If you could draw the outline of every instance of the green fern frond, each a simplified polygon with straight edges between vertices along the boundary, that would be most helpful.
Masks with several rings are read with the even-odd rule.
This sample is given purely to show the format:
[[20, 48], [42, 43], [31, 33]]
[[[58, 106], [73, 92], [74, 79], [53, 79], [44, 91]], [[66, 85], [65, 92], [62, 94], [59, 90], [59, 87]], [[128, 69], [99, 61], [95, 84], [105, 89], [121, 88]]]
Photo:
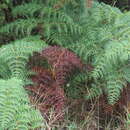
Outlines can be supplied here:
[[96, 64], [96, 66], [92, 74], [95, 79], [102, 78], [105, 76], [106, 76], [107, 72], [108, 74], [109, 72], [112, 68], [116, 68], [115, 69], [124, 64], [127, 62], [128, 62], [130, 53], [129, 51], [129, 47], [130, 47], [129, 41], [125, 40], [126, 41], [116, 41], [108, 42], [110, 43], [106, 46], [106, 50], [103, 55], [100, 56], [97, 60], [95, 64]]
[[17, 77], [21, 77], [21, 78], [25, 76], [26, 64], [28, 61], [29, 56], [30, 56], [34, 53], [32, 52], [37, 52], [41, 50], [45, 47], [47, 46], [44, 41], [40, 40], [42, 41], [39, 40], [39, 42], [31, 40], [30, 41], [26, 41], [26, 39], [22, 40], [15, 41], [15, 42], [8, 45], [3, 45], [0, 49], [0, 57], [1, 61], [2, 61], [8, 65], [9, 69], [11, 72], [11, 76]]
[[89, 11], [92, 16], [90, 17], [95, 21], [95, 25], [97, 23], [101, 24], [100, 23], [110, 24], [111, 22], [111, 24], [115, 22], [115, 21], [122, 13], [119, 9], [103, 3], [99, 4], [98, 2], [94, 2], [93, 4], [93, 8], [89, 10]]
[[66, 85], [64, 88], [66, 93], [68, 97], [76, 99], [83, 97], [83, 95], [85, 92], [87, 87], [86, 86], [88, 85], [86, 85], [88, 77], [87, 73], [85, 72], [78, 72], [78, 74], [73, 74], [75, 75], [71, 76], [69, 80], [70, 80]]
[[[65, 32], [66, 34], [69, 33], [75, 35], [73, 34], [77, 35], [75, 34], [81, 34], [82, 32], [82, 28], [79, 26], [75, 24], [71, 23], [72, 24], [61, 23], [55, 22], [57, 23], [47, 23], [43, 25], [43, 27], [45, 30], [45, 31], [44, 35], [49, 39], [53, 39], [53, 41], [57, 41], [56, 38], [54, 38], [55, 35], [53, 34], [57, 33], [58, 34], [59, 32], [59, 36], [61, 34], [63, 34], [62, 37], [64, 34]], [[52, 36], [54, 37], [51, 37]]]
[[24, 85], [22, 81], [15, 78], [11, 78], [13, 79], [5, 80], [0, 80], [0, 126], [1, 130], [10, 129], [10, 130], [17, 129], [25, 129], [23, 130], [33, 129], [41, 127], [42, 121], [43, 120], [39, 112], [35, 110], [29, 105], [29, 101], [28, 96], [23, 87], [23, 85]]
[[99, 45], [93, 45], [95, 44], [91, 45], [91, 43], [89, 46], [89, 40], [88, 42], [83, 40], [82, 38], [82, 40], [76, 43], [71, 45], [71, 43], [69, 47], [69, 48], [74, 51], [77, 55], [81, 57], [81, 59], [88, 63], [93, 61], [91, 60], [94, 56], [99, 55], [97, 54], [103, 50], [97, 46]]
[[[44, 30], [44, 34], [41, 34], [49, 38], [51, 38], [51, 34], [52, 35], [56, 33], [57, 34], [62, 34], [67, 33], [76, 34], [76, 33], [80, 34], [82, 33], [82, 29], [79, 25], [74, 23], [73, 19], [69, 16], [63, 11], [61, 10], [57, 10], [52, 7], [48, 4], [45, 4], [45, 5], [41, 3], [41, 4], [36, 3], [32, 2], [34, 3], [29, 3], [22, 5], [17, 6], [13, 9], [12, 14], [15, 16], [13, 17], [20, 16], [28, 18], [25, 20], [17, 20], [20, 21], [21, 21], [23, 26], [19, 26], [22, 28], [19, 28], [18, 24], [17, 26], [17, 21], [16, 21], [10, 24], [13, 26], [11, 28], [10, 26], [8, 27], [13, 29], [17, 37], [18, 33], [20, 35], [30, 35], [32, 31], [36, 26], [37, 28], [38, 22], [39, 24], [41, 29]], [[1, 32], [5, 32], [9, 30], [11, 30], [10, 33], [13, 30], [6, 28], [6, 25], [5, 28], [2, 29], [0, 29], [4, 31], [0, 31]], [[30, 20], [32, 19], [28, 17], [37, 18]], [[35, 15], [36, 13], [36, 17]], [[14, 25], [15, 23], [15, 27]]]
[[14, 8], [13, 7], [12, 13], [14, 17], [21, 16], [29, 17], [33, 17], [35, 13], [43, 8], [42, 6], [44, 6], [39, 4], [32, 2], [34, 3], [28, 3], [17, 6]]
[[91, 99], [97, 98], [103, 94], [102, 88], [99, 86], [95, 84], [92, 84], [92, 86], [88, 91], [87, 95], [83, 97], [85, 98], [84, 99], [88, 100]]
[[103, 78], [106, 72], [105, 69], [106, 71], [106, 65], [107, 65], [105, 61], [104, 62], [105, 58], [103, 57], [101, 57], [99, 65], [98, 63], [97, 65], [93, 71], [91, 75], [95, 80], [99, 78]]
[[25, 16], [26, 18], [31, 17], [35, 17], [35, 13], [36, 15], [36, 17], [41, 18], [45, 18], [45, 20], [46, 22], [52, 20], [50, 21], [54, 22], [54, 20], [59, 20], [63, 22], [72, 23], [73, 21], [71, 17], [70, 17], [64, 12], [60, 10], [61, 11], [58, 11], [49, 5], [40, 4], [39, 2], [39, 4], [32, 2], [34, 3], [27, 3], [23, 5], [16, 6], [12, 11], [12, 13], [14, 17], [19, 16]]
[[0, 33], [12, 34], [16, 36], [16, 37], [27, 36], [27, 35], [31, 35], [33, 29], [37, 27], [38, 21], [38, 20], [31, 18], [33, 19], [20, 19], [8, 24], [6, 24], [6, 25], [1, 27], [0, 29]]
[[48, 5], [46, 5], [42, 3], [30, 2], [32, 3], [26, 3], [22, 5], [17, 6], [12, 10], [12, 14], [14, 17], [21, 16], [26, 18], [33, 17], [44, 18], [45, 16], [47, 21], [47, 18], [49, 18], [53, 16], [54, 18], [54, 16], [56, 17], [60, 12], [56, 10], [52, 7]]
[[107, 91], [106, 92], [108, 96], [107, 99], [108, 97], [108, 103], [112, 105], [116, 103], [119, 99], [122, 91], [123, 89], [127, 84], [127, 83], [123, 78], [122, 80], [122, 75], [118, 73], [113, 73], [115, 72], [111, 73], [111, 76], [109, 73], [109, 76], [107, 78], [107, 84], [106, 88], [107, 86]]

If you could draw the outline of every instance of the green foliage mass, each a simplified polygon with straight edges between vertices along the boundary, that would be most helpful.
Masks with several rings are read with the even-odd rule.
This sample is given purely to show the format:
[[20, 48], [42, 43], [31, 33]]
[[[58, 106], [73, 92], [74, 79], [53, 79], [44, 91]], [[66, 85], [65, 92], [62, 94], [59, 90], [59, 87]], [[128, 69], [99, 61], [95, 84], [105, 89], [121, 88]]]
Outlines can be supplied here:
[[120, 95], [124, 87], [126, 87], [129, 80], [130, 71], [129, 68], [129, 49], [130, 45], [129, 36], [129, 22], [130, 14], [129, 12], [125, 13], [123, 13], [118, 9], [114, 7], [112, 7], [103, 3], [99, 4], [100, 3], [95, 2], [92, 8], [87, 9], [82, 16], [79, 21], [75, 21], [81, 25], [83, 30], [82, 35], [78, 35], [78, 40], [76, 40], [72, 37], [75, 41], [68, 45], [69, 44], [61, 44], [64, 46], [72, 50], [78, 55], [87, 63], [89, 63], [95, 68], [88, 75], [92, 83], [93, 84], [89, 84], [90, 88], [89, 94], [88, 95], [84, 97], [88, 99], [99, 96], [104, 92], [107, 96], [109, 104], [115, 104], [117, 100], [119, 100]]
[[[38, 37], [33, 42], [32, 38], [24, 38], [26, 39], [16, 41], [11, 43], [7, 45], [3, 45], [0, 49], [0, 62], [1, 60], [0, 69], [0, 75], [2, 79], [6, 79], [0, 81], [0, 92], [1, 98], [0, 105], [1, 103], [0, 109], [1, 113], [0, 118], [1, 125], [0, 128], [4, 130], [5, 129], [15, 129], [15, 128], [19, 129], [23, 129], [25, 130], [37, 128], [41, 126], [43, 121], [42, 117], [38, 111], [33, 110], [33, 109], [29, 103], [29, 100], [26, 92], [23, 87], [26, 83], [28, 74], [27, 75], [26, 64], [28, 62], [28, 58], [32, 55], [34, 51], [39, 51], [44, 47], [47, 45], [42, 41], [38, 41]], [[29, 125], [32, 124], [31, 126]]]

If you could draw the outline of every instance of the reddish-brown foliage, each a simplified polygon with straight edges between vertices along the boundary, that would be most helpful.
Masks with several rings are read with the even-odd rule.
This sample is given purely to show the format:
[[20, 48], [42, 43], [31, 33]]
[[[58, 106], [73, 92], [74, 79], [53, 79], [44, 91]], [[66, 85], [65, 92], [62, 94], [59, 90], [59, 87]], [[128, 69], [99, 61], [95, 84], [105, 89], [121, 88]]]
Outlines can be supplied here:
[[55, 77], [56, 82], [59, 86], [63, 86], [66, 82], [67, 77], [76, 69], [80, 69], [81, 70], [83, 69], [83, 65], [80, 59], [72, 52], [67, 49], [57, 46], [51, 46], [46, 49], [42, 51], [41, 56], [47, 60], [50, 65], [52, 65], [53, 76]]
[[31, 76], [31, 78], [35, 85], [33, 86], [28, 86], [25, 88], [33, 93], [33, 94], [34, 95], [30, 96], [31, 102], [36, 105], [41, 112], [44, 116], [44, 117], [46, 116], [47, 120], [49, 117], [49, 113], [52, 108], [54, 113], [54, 115], [53, 116], [58, 119], [55, 120], [63, 119], [63, 112], [65, 101], [64, 90], [59, 86], [57, 84], [53, 78], [52, 75], [52, 73], [48, 70], [41, 67], [33, 67], [32, 70], [38, 74]]
[[[38, 74], [31, 76], [31, 78], [35, 85], [33, 86], [28, 86], [27, 89], [33, 93], [33, 95], [29, 97], [34, 104], [35, 100], [37, 101], [36, 105], [43, 114], [44, 116], [47, 115], [47, 119], [49, 117], [49, 113], [50, 109], [54, 109], [55, 116], [58, 120], [61, 117], [63, 117], [63, 110], [66, 98], [65, 97], [64, 90], [60, 87], [66, 84], [68, 76], [77, 69], [80, 70], [81, 70], [85, 67], [84, 66], [79, 58], [72, 52], [67, 49], [57, 46], [50, 46], [42, 51], [40, 54], [36, 53], [34, 55], [31, 59], [30, 57], [29, 65], [32, 70]], [[40, 61], [45, 61], [45, 64], [47, 61], [47, 66], [46, 66], [48, 69], [41, 67], [39, 67], [44, 65], [40, 65]]]

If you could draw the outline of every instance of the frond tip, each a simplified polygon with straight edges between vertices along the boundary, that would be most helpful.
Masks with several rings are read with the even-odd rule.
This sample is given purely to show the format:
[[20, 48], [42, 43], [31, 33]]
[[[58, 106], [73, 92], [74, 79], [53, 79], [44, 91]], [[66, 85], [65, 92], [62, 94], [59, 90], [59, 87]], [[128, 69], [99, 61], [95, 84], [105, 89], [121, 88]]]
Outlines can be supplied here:
[[121, 95], [121, 93], [123, 90], [123, 89], [127, 84], [128, 83], [124, 80], [120, 78], [122, 78], [119, 73], [115, 75], [114, 76], [114, 72], [113, 75], [110, 76], [110, 74], [107, 80], [107, 84], [106, 88], [107, 86], [108, 103], [112, 105], [114, 105], [119, 99]]

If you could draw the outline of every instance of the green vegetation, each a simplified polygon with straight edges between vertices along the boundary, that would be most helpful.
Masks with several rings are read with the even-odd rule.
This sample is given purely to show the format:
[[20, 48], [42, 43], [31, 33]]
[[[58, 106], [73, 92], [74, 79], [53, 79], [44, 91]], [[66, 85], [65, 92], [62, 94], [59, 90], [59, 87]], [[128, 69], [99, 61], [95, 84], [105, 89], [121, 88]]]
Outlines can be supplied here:
[[[123, 95], [124, 89], [129, 88], [130, 76], [130, 27], [130, 12], [128, 11], [123, 13], [117, 8], [106, 4], [93, 1], [92, 7], [88, 8], [86, 4], [86, 0], [25, 0], [20, 1], [7, 0], [0, 2], [0, 130], [5, 130], [7, 129], [12, 130], [19, 129], [23, 130], [36, 129], [50, 129], [51, 125], [57, 120], [63, 122], [67, 115], [63, 113], [61, 117], [57, 116], [57, 119], [53, 119], [54, 121], [50, 121], [51, 113], [50, 111], [55, 111], [53, 116], [66, 109], [66, 100], [76, 101], [80, 99], [89, 104], [95, 104], [90, 101], [96, 101], [103, 97], [103, 100], [107, 101], [106, 104], [114, 110], [114, 106], [121, 104], [121, 108], [125, 111], [123, 107], [128, 107], [122, 103], [121, 100], [126, 95]], [[80, 128], [72, 121], [72, 125], [68, 123], [66, 127], [70, 130]], [[83, 123], [79, 123], [82, 127], [82, 128], [91, 121], [88, 114]], [[74, 119], [71, 114], [67, 116], [68, 120], [72, 120]], [[95, 116], [93, 111], [89, 110], [85, 113], [90, 113]], [[129, 124], [129, 117], [124, 124], [125, 126]], [[85, 128], [90, 129], [90, 125]], [[99, 108], [103, 108], [102, 104]], [[113, 125], [117, 126], [117, 122]], [[127, 98], [127, 104], [129, 101]], [[96, 109], [97, 102], [95, 106]]]

